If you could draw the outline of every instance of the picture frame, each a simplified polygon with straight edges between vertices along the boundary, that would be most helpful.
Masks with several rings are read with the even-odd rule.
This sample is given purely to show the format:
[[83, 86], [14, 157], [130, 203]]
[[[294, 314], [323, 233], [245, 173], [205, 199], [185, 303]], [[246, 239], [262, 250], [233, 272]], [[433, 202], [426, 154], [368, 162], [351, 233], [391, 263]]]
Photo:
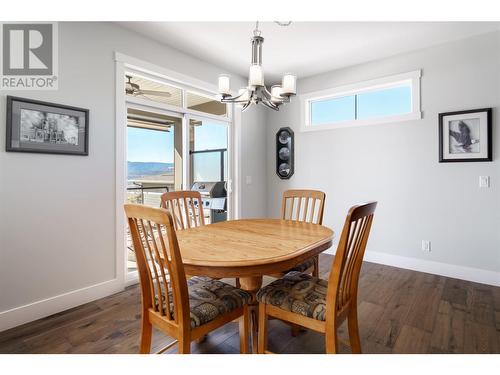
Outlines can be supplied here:
[[483, 108], [470, 110], [441, 113], [439, 115], [439, 162], [481, 162], [492, 161], [492, 108]]
[[12, 96], [7, 96], [6, 147], [6, 152], [21, 152], [88, 156], [89, 142], [89, 110], [87, 109]]

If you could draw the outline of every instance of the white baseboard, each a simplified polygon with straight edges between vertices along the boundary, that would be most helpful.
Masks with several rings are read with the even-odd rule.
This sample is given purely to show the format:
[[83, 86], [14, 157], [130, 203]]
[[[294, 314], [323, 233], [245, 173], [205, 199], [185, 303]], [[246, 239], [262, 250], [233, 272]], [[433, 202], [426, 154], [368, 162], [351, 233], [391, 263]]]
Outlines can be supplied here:
[[112, 294], [123, 290], [123, 283], [118, 279], [114, 279], [69, 292], [4, 311], [0, 313], [0, 332], [62, 311], [75, 307], [80, 305]]
[[[123, 290], [124, 284], [118, 279], [114, 279], [59, 295], [1, 312], [0, 313], [0, 332], [80, 305], [112, 294]], [[500, 272], [496, 272], [468, 267], [461, 266], [413, 258], [378, 252], [366, 251], [364, 259], [365, 261], [444, 276], [491, 285], [500, 287]], [[334, 249], [330, 248], [324, 253], [334, 255]]]
[[[450, 264], [414, 258], [400, 256], [386, 253], [370, 251], [367, 250], [364, 257], [364, 261], [386, 265], [406, 269], [433, 274], [454, 278], [496, 286], [500, 286], [500, 272], [497, 272]], [[330, 247], [325, 253], [334, 255], [336, 250]]]

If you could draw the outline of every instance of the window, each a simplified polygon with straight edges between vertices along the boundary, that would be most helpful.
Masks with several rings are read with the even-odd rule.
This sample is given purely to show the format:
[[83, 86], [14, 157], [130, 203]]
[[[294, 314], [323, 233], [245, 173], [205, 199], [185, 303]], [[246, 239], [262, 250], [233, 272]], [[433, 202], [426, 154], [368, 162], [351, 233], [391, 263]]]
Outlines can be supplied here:
[[228, 174], [227, 163], [228, 130], [226, 124], [202, 119], [190, 119], [190, 126], [191, 135], [190, 144], [191, 168], [191, 185], [195, 182], [206, 182], [227, 181]]
[[334, 123], [344, 121], [355, 120], [356, 116], [356, 103], [355, 105], [356, 97], [354, 96], [347, 96], [345, 97], [339, 97], [330, 99], [314, 101], [311, 102], [311, 124], [316, 125]]
[[131, 73], [126, 73], [125, 75], [126, 95], [140, 98], [175, 106], [182, 106], [182, 91], [180, 88], [147, 78]]
[[187, 108], [198, 111], [220, 116], [227, 116], [227, 105], [211, 98], [193, 93], [188, 91], [186, 94]]
[[341, 87], [305, 95], [301, 97], [304, 118], [303, 130], [315, 130], [330, 129], [382, 123], [417, 119], [421, 118], [420, 109], [420, 71], [412, 72]]

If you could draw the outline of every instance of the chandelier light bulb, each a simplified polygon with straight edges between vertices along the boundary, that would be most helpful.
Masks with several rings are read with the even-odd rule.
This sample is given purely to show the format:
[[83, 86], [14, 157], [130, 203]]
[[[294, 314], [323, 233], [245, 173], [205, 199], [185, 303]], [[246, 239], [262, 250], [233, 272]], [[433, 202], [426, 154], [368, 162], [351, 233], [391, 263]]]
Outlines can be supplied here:
[[254, 64], [250, 66], [249, 73], [249, 86], [264, 86], [264, 76], [262, 66], [261, 66], [257, 64]]
[[218, 90], [220, 94], [226, 95], [230, 95], [230, 76], [225, 74], [221, 74], [220, 76], [219, 74], [218, 85]]
[[285, 73], [287, 74], [284, 74], [282, 82], [283, 94], [288, 95], [295, 95], [296, 93], [296, 77], [295, 75], [290, 73]]

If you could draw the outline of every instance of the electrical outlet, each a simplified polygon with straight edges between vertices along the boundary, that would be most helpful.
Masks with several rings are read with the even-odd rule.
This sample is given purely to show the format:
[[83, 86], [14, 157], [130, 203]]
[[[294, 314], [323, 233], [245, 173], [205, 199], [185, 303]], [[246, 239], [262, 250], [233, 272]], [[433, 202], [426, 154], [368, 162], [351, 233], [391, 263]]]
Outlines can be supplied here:
[[430, 252], [431, 250], [431, 242], [427, 240], [422, 240], [422, 244], [421, 245], [422, 251], [426, 252]]
[[490, 177], [488, 176], [479, 176], [479, 187], [482, 188], [489, 188], [490, 186]]

